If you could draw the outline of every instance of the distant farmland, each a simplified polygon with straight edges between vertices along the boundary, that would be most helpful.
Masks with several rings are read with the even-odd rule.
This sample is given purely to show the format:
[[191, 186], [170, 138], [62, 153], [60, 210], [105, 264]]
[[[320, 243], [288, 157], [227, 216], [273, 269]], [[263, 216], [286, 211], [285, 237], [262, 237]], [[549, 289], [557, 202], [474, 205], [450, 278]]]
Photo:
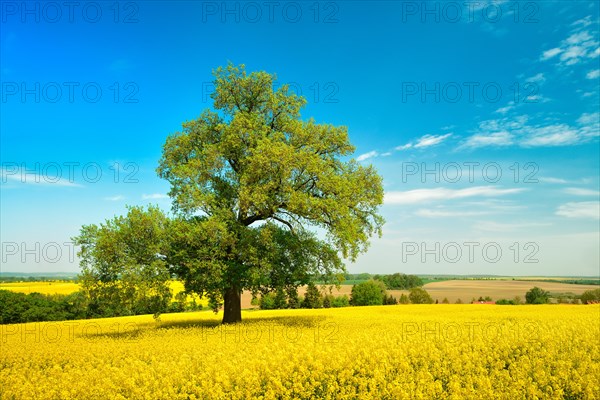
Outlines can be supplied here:
[[[568, 293], [579, 295], [588, 290], [598, 289], [598, 285], [585, 285], [554, 282], [549, 278], [540, 277], [541, 281], [531, 280], [488, 279], [480, 280], [465, 279], [461, 280], [446, 280], [427, 283], [422, 287], [428, 291], [434, 300], [437, 299], [440, 303], [445, 297], [452, 303], [459, 299], [466, 303], [475, 298], [490, 296], [493, 300], [504, 299], [511, 299], [519, 295], [524, 302], [526, 292], [533, 287], [537, 286], [552, 293]], [[39, 292], [43, 294], [68, 294], [79, 290], [79, 285], [72, 282], [17, 282], [0, 284], [0, 290], [8, 290], [25, 293]], [[353, 285], [346, 284], [340, 286], [338, 290], [334, 285], [332, 292], [335, 296], [347, 294], [349, 298]], [[242, 296], [242, 308], [256, 308], [251, 303], [252, 296], [250, 292], [244, 292]], [[174, 281], [170, 284], [174, 295], [184, 289], [182, 282]], [[399, 299], [402, 293], [408, 294], [408, 290], [388, 290], [388, 293]], [[298, 291], [301, 296], [305, 294], [305, 287], [300, 287]], [[326, 286], [320, 286], [324, 290], [328, 290]]]

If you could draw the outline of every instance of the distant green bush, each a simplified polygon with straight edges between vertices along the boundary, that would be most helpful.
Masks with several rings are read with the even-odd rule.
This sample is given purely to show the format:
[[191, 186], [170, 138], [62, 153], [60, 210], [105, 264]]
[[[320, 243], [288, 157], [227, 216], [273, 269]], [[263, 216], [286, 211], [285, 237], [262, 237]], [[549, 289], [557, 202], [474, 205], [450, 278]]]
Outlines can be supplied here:
[[586, 304], [600, 301], [600, 287], [599, 289], [589, 290], [584, 292], [580, 297], [581, 302], [582, 304]]
[[386, 285], [381, 281], [371, 279], [371, 280], [355, 285], [352, 287], [350, 303], [355, 306], [383, 305], [386, 295]]
[[433, 304], [434, 302], [433, 298], [431, 297], [427, 291], [421, 288], [413, 288], [412, 290], [411, 288], [409, 295], [409, 299], [412, 304]]
[[538, 287], [534, 287], [527, 292], [525, 298], [526, 296], [526, 304], [545, 304], [549, 302], [549, 298], [550, 296], [549, 292], [545, 291]]
[[334, 298], [331, 304], [333, 308], [334, 307], [337, 308], [342, 307], [346, 307], [350, 306], [350, 301], [347, 295], [342, 295]]

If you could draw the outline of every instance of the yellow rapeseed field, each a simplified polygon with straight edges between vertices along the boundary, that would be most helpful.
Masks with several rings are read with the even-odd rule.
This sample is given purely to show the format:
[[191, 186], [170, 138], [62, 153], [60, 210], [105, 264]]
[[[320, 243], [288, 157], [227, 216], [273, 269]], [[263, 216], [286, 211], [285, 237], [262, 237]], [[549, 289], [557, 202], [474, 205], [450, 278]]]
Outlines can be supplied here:
[[78, 284], [74, 282], [58, 282], [36, 281], [31, 282], [22, 282], [0, 283], [0, 290], [8, 290], [27, 294], [36, 292], [43, 294], [59, 294], [66, 295], [78, 291], [80, 288]]
[[243, 323], [231, 326], [217, 325], [221, 316], [208, 312], [165, 314], [158, 323], [148, 316], [65, 322], [35, 323], [0, 326], [0, 399], [253, 399], [321, 398], [338, 399], [394, 399], [413, 398], [436, 399], [600, 399], [600, 305], [578, 306], [570, 305], [510, 306], [478, 305], [400, 305], [309, 310], [245, 311]]
[[[29, 282], [20, 282], [0, 283], [0, 290], [8, 290], [28, 294], [35, 292], [48, 295], [56, 294], [67, 295], [80, 290], [80, 285], [74, 282], [37, 281]], [[173, 294], [173, 302], [175, 299], [175, 295], [184, 290], [183, 282], [179, 281], [170, 281], [169, 284]], [[195, 296], [196, 302], [205, 307], [208, 305], [208, 300], [197, 296]], [[192, 301], [192, 296], [188, 295], [187, 301]]]

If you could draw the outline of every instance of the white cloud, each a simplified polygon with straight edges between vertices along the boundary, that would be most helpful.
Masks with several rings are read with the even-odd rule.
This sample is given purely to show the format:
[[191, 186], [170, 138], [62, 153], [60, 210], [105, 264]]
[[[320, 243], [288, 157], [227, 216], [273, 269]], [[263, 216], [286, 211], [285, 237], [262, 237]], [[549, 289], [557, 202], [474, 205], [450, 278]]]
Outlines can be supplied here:
[[371, 151], [360, 155], [357, 157], [357, 161], [360, 162], [367, 160], [371, 158], [376, 157], [379, 155], [377, 151]]
[[507, 146], [513, 144], [513, 135], [512, 135], [506, 131], [497, 132], [486, 134], [479, 134], [473, 135], [466, 140], [459, 148], [474, 148], [490, 146]]
[[592, 70], [587, 73], [586, 76], [587, 79], [595, 79], [599, 77], [600, 77], [600, 69], [594, 69], [596, 70]]
[[580, 116], [577, 121], [579, 124], [583, 125], [594, 124], [598, 124], [600, 121], [600, 112], [595, 112], [597, 113], [585, 113]]
[[426, 147], [433, 146], [439, 144], [452, 135], [451, 133], [447, 133], [449, 134], [439, 135], [425, 135], [420, 138], [414, 146], [416, 148]]
[[412, 143], [408, 143], [404, 145], [402, 145], [395, 147], [395, 150], [405, 150], [413, 147]]
[[539, 180], [541, 182], [549, 183], [554, 184], [566, 184], [569, 182], [566, 180], [561, 178], [547, 177], [540, 177]]
[[399, 151], [406, 150], [412, 148], [423, 148], [438, 145], [444, 141], [448, 138], [452, 136], [452, 133], [446, 133], [448, 134], [439, 135], [427, 134], [422, 136], [415, 141], [417, 142], [410, 142], [406, 144], [395, 147], [395, 150]]
[[155, 194], [143, 194], [142, 197], [143, 200], [150, 200], [163, 199], [167, 199], [169, 196], [165, 194], [157, 193], [153, 193]]
[[598, 32], [591, 32], [585, 29], [589, 24], [586, 19], [586, 23], [577, 23], [573, 24], [575, 27], [567, 38], [561, 41], [559, 45], [543, 52], [540, 58], [543, 61], [558, 57], [560, 65], [567, 66], [578, 64], [589, 59], [597, 57], [600, 53], [600, 43], [594, 39]]
[[527, 116], [520, 116], [512, 118], [507, 117], [483, 121], [479, 125], [479, 131], [468, 137], [458, 148], [476, 148], [490, 146], [506, 146], [514, 144], [524, 147], [545, 147], [575, 145], [585, 143], [600, 135], [600, 113], [584, 113], [577, 120], [575, 125], [562, 124], [534, 125], [529, 124]]
[[581, 115], [577, 122], [580, 126], [579, 131], [583, 139], [588, 139], [600, 136], [600, 112], [594, 113], [585, 113]]
[[577, 130], [568, 126], [563, 124], [553, 125], [542, 127], [529, 127], [527, 130], [527, 134], [521, 142], [521, 145], [527, 147], [550, 146], [572, 145], [579, 142], [580, 138]]
[[453, 211], [434, 209], [420, 209], [415, 212], [415, 215], [422, 217], [429, 218], [467, 217], [479, 216], [489, 214], [489, 212], [479, 211]]
[[458, 199], [479, 196], [489, 197], [494, 196], [498, 196], [523, 192], [526, 189], [502, 189], [492, 186], [477, 186], [464, 189], [449, 189], [445, 188], [419, 189], [407, 191], [392, 191], [385, 193], [384, 204], [413, 204], [430, 201], [439, 200]]
[[543, 52], [542, 59], [542, 60], [546, 60], [554, 57], [562, 52], [563, 51], [559, 48], [553, 48]]
[[583, 218], [600, 219], [600, 202], [589, 201], [591, 202], [570, 202], [559, 206], [556, 212], [556, 215], [563, 216], [569, 218]]
[[596, 196], [594, 197], [600, 196], [600, 192], [596, 190], [581, 188], [574, 188], [573, 187], [564, 189], [565, 193], [577, 196]]
[[116, 196], [105, 197], [104, 200], [111, 201], [118, 201], [123, 200], [126, 198], [122, 195], [114, 195]]
[[384, 152], [386, 153], [382, 153], [381, 156], [384, 157], [390, 156], [393, 154], [390, 152]]
[[580, 19], [576, 21], [572, 24], [573, 26], [582, 25], [582, 27], [586, 27], [592, 24], [591, 20], [591, 16], [587, 16], [584, 18]]
[[[20, 167], [12, 168], [2, 167], [0, 170], [1, 181], [3, 184], [9, 181], [16, 182], [26, 185], [60, 186], [63, 187], [82, 187], [82, 185], [76, 184], [73, 180], [62, 178], [63, 172], [59, 169], [55, 175], [49, 174], [45, 174], [34, 172], [29, 172], [25, 169]], [[55, 170], [48, 167], [48, 169], [53, 171]]]
[[525, 81], [527, 82], [540, 83], [544, 82], [546, 79], [543, 73], [539, 73], [535, 75], [526, 79]]
[[502, 232], [521, 231], [533, 228], [540, 227], [550, 226], [552, 224], [546, 223], [539, 223], [535, 222], [527, 223], [500, 223], [493, 221], [482, 221], [475, 224], [474, 228], [480, 230], [484, 231], [497, 232]]
[[509, 111], [515, 108], [514, 101], [510, 101], [506, 106], [500, 108], [495, 111], [496, 113], [505, 114]]

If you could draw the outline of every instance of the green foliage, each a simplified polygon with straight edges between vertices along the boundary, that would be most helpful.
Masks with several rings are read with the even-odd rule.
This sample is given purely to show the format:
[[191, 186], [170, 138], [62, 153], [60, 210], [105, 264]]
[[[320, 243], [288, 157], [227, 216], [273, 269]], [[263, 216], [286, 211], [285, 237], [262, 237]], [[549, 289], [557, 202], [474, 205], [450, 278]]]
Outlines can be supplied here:
[[408, 275], [400, 273], [395, 273], [391, 275], [384, 275], [380, 278], [386, 285], [387, 289], [407, 290], [415, 287], [419, 287], [423, 286], [423, 282], [418, 276], [412, 275]]
[[527, 304], [544, 304], [548, 303], [550, 293], [538, 287], [534, 287], [527, 292], [525, 296]]
[[38, 293], [26, 294], [3, 290], [0, 290], [0, 324], [6, 324], [30, 322], [45, 321], [54, 321], [69, 320], [85, 318], [87, 315], [86, 303], [82, 293], [78, 292], [67, 295], [45, 295]]
[[79, 253], [82, 272], [79, 279], [92, 316], [117, 316], [165, 312], [168, 308], [172, 294], [168, 284], [170, 277], [164, 255], [168, 249], [166, 234], [168, 219], [157, 207], [151, 206], [146, 210], [141, 207], [129, 207], [127, 215], [116, 217], [99, 225], [88, 225], [81, 228], [80, 235], [72, 239], [81, 247]]
[[311, 282], [307, 285], [307, 289], [305, 295], [302, 305], [303, 308], [319, 308], [323, 307], [323, 300], [321, 294], [315, 284]]
[[442, 304], [449, 304], [449, 301], [445, 296], [443, 300], [442, 299]]
[[[239, 297], [226, 298], [223, 293], [238, 293], [242, 290], [265, 291], [279, 287], [298, 286], [307, 283], [311, 276], [330, 275], [344, 270], [337, 253], [352, 260], [367, 248], [370, 236], [381, 233], [383, 219], [376, 211], [383, 201], [382, 179], [371, 166], [363, 166], [353, 159], [345, 160], [355, 151], [348, 139], [347, 128], [317, 123], [312, 119], [303, 120], [299, 113], [306, 103], [305, 99], [294, 94], [286, 84], [274, 89], [275, 76], [264, 72], [246, 73], [244, 66], [229, 65], [214, 70], [213, 110], [205, 110], [198, 119], [184, 123], [182, 131], [169, 136], [165, 142], [157, 173], [170, 183], [174, 209], [185, 221], [201, 211], [206, 217], [197, 228], [180, 225], [179, 240], [187, 241], [185, 230], [202, 230], [206, 233], [186, 252], [184, 246], [177, 246], [173, 264], [178, 275], [185, 280], [187, 290], [210, 293], [216, 299], [220, 294], [225, 302], [239, 302]], [[223, 322], [235, 322], [241, 319], [241, 314], [226, 305]], [[327, 233], [327, 242], [321, 241], [308, 231], [322, 227]], [[266, 222], [259, 227], [251, 225], [260, 221]]]
[[394, 305], [398, 304], [398, 300], [394, 297], [391, 295], [389, 295], [384, 296], [384, 305]]
[[335, 308], [343, 307], [347, 307], [350, 306], [350, 301], [347, 295], [342, 295], [340, 296], [336, 296], [331, 303], [331, 306]]
[[427, 291], [421, 288], [413, 288], [412, 290], [411, 288], [409, 295], [409, 299], [412, 304], [432, 304], [435, 302], [434, 301]]
[[408, 296], [406, 294], [402, 293], [399, 299], [399, 304], [410, 304], [410, 300]]
[[455, 303], [456, 304], [463, 304], [463, 301], [459, 298], [458, 298]]
[[266, 310], [277, 309], [276, 305], [275, 294], [271, 292], [263, 294], [262, 294], [260, 298], [259, 305], [260, 309]]
[[275, 308], [279, 309], [283, 309], [287, 308], [287, 297], [285, 292], [283, 288], [277, 288], [276, 292], [275, 293], [274, 302]]
[[355, 306], [381, 305], [384, 304], [384, 300], [386, 295], [386, 287], [383, 282], [371, 279], [371, 280], [355, 285], [352, 288], [350, 303]]
[[[80, 247], [83, 291], [94, 315], [128, 315], [146, 312], [158, 313], [169, 308], [170, 293], [165, 283], [172, 275], [182, 279], [187, 292], [208, 297], [210, 308], [216, 312], [224, 305], [224, 323], [241, 321], [240, 293], [246, 289], [256, 293], [276, 292], [275, 306], [283, 308], [287, 292], [288, 307], [295, 308], [300, 304], [292, 290], [315, 279], [334, 281], [345, 269], [340, 257], [352, 260], [367, 249], [371, 235], [381, 235], [384, 219], [377, 213], [383, 199], [382, 179], [372, 166], [364, 166], [350, 158], [355, 149], [348, 140], [347, 127], [316, 123], [313, 119], [301, 119], [300, 111], [307, 101], [290, 90], [288, 84], [274, 88], [276, 77], [265, 72], [246, 73], [244, 65], [229, 65], [214, 70], [213, 110], [205, 110], [197, 119], [184, 123], [182, 131], [170, 135], [165, 142], [157, 171], [158, 175], [169, 182], [175, 218], [169, 219], [156, 208], [130, 207], [126, 217], [116, 217], [103, 224], [83, 226], [75, 241]], [[304, 306], [320, 307], [321, 298], [307, 293]], [[326, 232], [326, 240], [321, 240], [313, 233], [318, 227]]]
[[600, 289], [596, 289], [592, 290], [589, 290], [584, 292], [580, 297], [581, 303], [583, 304], [587, 304], [595, 302], [600, 302]]
[[298, 292], [296, 287], [292, 286], [291, 286], [286, 289], [288, 301], [288, 307], [292, 309], [300, 308], [301, 303], [299, 297]]
[[496, 301], [495, 304], [500, 305], [515, 305], [515, 304], [514, 300], [506, 299], [500, 299]]
[[331, 308], [332, 306], [332, 304], [335, 298], [336, 297], [331, 294], [327, 294], [323, 296], [323, 308]]

